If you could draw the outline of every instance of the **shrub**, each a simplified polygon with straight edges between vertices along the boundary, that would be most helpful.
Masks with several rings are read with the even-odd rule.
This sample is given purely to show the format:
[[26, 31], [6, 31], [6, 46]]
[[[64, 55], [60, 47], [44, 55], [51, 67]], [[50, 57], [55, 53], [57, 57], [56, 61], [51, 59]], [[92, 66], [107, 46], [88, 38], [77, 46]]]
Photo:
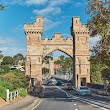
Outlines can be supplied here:
[[0, 77], [0, 97], [4, 98], [6, 94], [6, 89], [9, 89], [11, 91], [18, 90], [19, 88], [23, 88], [25, 89], [20, 89], [19, 91], [19, 95], [22, 96], [26, 96], [27, 94], [26, 89], [27, 85], [26, 87], [27, 82], [26, 78], [24, 74], [24, 72], [22, 72], [19, 70], [12, 70], [7, 74], [1, 74]]
[[6, 88], [2, 86], [0, 86], [0, 97], [5, 98], [6, 98]]
[[28, 95], [27, 90], [23, 88], [19, 88], [21, 89], [18, 89], [19, 96], [23, 96], [24, 97]]
[[0, 74], [4, 73], [8, 73], [10, 70], [9, 66], [5, 65], [0, 65], [0, 71], [1, 69]]

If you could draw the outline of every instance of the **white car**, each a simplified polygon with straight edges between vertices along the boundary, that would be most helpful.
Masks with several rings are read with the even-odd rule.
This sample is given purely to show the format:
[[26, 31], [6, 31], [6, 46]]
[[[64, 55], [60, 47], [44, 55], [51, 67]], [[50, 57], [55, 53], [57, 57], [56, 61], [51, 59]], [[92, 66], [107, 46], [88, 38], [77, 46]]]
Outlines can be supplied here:
[[86, 86], [80, 86], [79, 88], [78, 86], [77, 93], [79, 95], [84, 95], [82, 96], [87, 95], [91, 95], [91, 90]]

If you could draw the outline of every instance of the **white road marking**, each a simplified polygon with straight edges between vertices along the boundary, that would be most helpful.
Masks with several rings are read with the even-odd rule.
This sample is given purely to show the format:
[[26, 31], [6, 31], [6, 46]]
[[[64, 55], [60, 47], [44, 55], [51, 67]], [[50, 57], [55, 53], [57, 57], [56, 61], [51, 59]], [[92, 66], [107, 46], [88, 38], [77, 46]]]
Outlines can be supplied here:
[[30, 110], [33, 110], [39, 106], [42, 100], [43, 99], [40, 99], [39, 103]]
[[[90, 100], [82, 99], [84, 98], [81, 99], [80, 97], [74, 96], [71, 94], [61, 89], [60, 87], [56, 86], [56, 88], [57, 88], [66, 94], [70, 95], [71, 97], [72, 95], [72, 99], [75, 99], [83, 102], [88, 104], [99, 108], [105, 110], [110, 110], [110, 109], [109, 109], [102, 107], [96, 103], [96, 104], [92, 102], [94, 101], [90, 102]], [[88, 102], [87, 103], [87, 101], [88, 101]]]
[[63, 100], [68, 99], [72, 99], [70, 98], [43, 98], [46, 99], [65, 99]]
[[74, 105], [76, 105], [75, 103]]

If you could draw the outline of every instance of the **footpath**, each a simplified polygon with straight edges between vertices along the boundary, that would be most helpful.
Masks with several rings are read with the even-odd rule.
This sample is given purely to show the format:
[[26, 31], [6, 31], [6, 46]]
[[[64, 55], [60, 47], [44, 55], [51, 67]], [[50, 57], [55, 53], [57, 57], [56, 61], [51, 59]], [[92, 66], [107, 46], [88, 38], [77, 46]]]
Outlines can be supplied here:
[[0, 106], [0, 110], [30, 110], [41, 101], [40, 100], [38, 97], [27, 95], [29, 96], [27, 96], [24, 98], [17, 100], [14, 102], [7, 102], [6, 105], [5, 105], [1, 107]]
[[90, 88], [93, 94], [94, 93], [98, 95], [106, 96], [110, 96], [110, 92], [107, 92], [103, 90], [98, 89]]
[[6, 102], [2, 107], [1, 105], [0, 110], [33, 110], [35, 106], [39, 105], [41, 101], [42, 100], [38, 97], [43, 97], [44, 93], [44, 89], [40, 89], [39, 91], [38, 89], [36, 90], [32, 93], [30, 94], [32, 95], [29, 95], [23, 98], [19, 99], [19, 98], [12, 101]]

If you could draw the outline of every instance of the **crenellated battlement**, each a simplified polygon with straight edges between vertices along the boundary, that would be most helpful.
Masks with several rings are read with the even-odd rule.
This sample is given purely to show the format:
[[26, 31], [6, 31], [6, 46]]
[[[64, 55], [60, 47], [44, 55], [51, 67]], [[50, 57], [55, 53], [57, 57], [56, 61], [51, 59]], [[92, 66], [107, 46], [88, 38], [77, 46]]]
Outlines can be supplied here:
[[73, 17], [72, 20], [72, 24], [71, 31], [75, 33], [73, 34], [76, 34], [79, 35], [77, 34], [82, 35], [89, 35], [89, 30], [86, 25], [82, 24], [80, 20], [80, 17]]
[[36, 17], [36, 21], [33, 23], [25, 23], [24, 25], [24, 29], [26, 34], [30, 34], [43, 33], [43, 17]]
[[71, 46], [73, 42], [72, 39], [68, 36], [65, 40], [61, 35], [61, 33], [55, 33], [53, 37], [51, 38], [53, 39], [48, 39], [47, 35], [43, 41], [42, 39], [42, 44], [44, 45], [45, 44], [49, 44], [51, 45], [54, 44], [52, 45], [57, 44], [65, 45], [69, 43]]
[[74, 31], [75, 34], [80, 35], [89, 35], [89, 31]]

